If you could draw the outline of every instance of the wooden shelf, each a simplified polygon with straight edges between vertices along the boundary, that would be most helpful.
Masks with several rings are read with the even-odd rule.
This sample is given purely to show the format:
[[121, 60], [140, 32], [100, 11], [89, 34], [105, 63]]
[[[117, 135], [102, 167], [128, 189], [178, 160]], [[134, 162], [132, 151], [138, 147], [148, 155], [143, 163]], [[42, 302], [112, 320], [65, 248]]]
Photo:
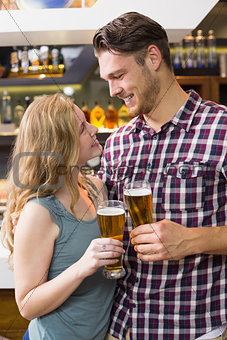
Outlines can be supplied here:
[[44, 78], [43, 75], [46, 77], [55, 77], [53, 78], [59, 77], [63, 77], [64, 73], [63, 71], [64, 67], [64, 65], [62, 65], [62, 70], [57, 73], [53, 72], [52, 72], [51, 68], [49, 71], [47, 67], [47, 70], [45, 70], [41, 65], [40, 69], [41, 69], [39, 73], [37, 72], [32, 73], [32, 71], [30, 71], [30, 73], [25, 74], [21, 72], [19, 73], [19, 77], [17, 74], [11, 73], [9, 74], [8, 79], [23, 79], [27, 78], [32, 79], [39, 79]]
[[200, 95], [203, 99], [205, 99], [213, 101], [217, 103], [226, 105], [227, 103], [227, 97], [223, 98], [224, 102], [221, 102], [220, 91], [220, 86], [225, 85], [227, 85], [227, 77], [223, 78], [219, 76], [176, 76], [176, 78], [180, 85], [185, 89], [190, 87], [195, 89]]
[[198, 91], [198, 92], [203, 99], [210, 99], [210, 76], [176, 76], [176, 78], [179, 83], [182, 87], [187, 86], [191, 86], [192, 88], [196, 86], [195, 90]]
[[15, 294], [14, 289], [0, 289], [0, 299], [1, 303], [0, 318], [0, 338], [5, 337], [12, 340], [22, 339], [25, 332], [28, 326], [29, 322], [29, 321], [23, 318], [20, 314], [17, 306], [15, 300]]
[[[219, 102], [221, 98], [220, 97], [220, 87], [223, 85], [227, 85], [227, 77], [212, 77], [211, 80], [211, 99], [215, 102]], [[227, 97], [226, 100], [223, 104], [227, 105]], [[226, 88], [226, 94], [227, 92], [227, 86]]]

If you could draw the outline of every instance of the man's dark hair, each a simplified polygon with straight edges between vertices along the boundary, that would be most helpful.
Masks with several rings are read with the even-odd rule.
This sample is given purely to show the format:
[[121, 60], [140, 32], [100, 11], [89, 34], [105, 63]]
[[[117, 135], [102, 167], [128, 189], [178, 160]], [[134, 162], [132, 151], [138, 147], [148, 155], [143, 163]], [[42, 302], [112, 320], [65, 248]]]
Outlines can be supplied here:
[[162, 26], [148, 17], [136, 12], [128, 12], [113, 20], [97, 31], [93, 39], [94, 50], [98, 53], [101, 51], [118, 52], [122, 54], [134, 54], [137, 63], [143, 66], [147, 51], [148, 46], [152, 44], [156, 45], [160, 51], [163, 59], [170, 70], [172, 69], [172, 64], [171, 60], [167, 34], [166, 33]]

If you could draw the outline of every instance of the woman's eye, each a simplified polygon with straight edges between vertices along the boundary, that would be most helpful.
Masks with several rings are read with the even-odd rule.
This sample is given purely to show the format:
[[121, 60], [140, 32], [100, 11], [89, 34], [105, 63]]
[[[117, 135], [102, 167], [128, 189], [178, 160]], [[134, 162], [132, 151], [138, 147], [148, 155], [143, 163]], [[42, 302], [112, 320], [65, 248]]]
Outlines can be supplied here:
[[84, 122], [82, 125], [82, 127], [81, 134], [85, 134], [89, 132], [89, 126], [87, 122]]
[[80, 134], [82, 134], [83, 133], [85, 128], [84, 127], [84, 123], [81, 124]]

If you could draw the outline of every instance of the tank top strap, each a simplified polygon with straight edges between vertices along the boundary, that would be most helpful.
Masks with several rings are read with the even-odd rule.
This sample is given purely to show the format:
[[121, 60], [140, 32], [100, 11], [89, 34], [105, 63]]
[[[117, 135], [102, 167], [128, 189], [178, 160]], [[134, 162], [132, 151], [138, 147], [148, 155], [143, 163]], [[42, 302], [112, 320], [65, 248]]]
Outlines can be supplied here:
[[48, 210], [53, 221], [58, 225], [60, 224], [61, 225], [60, 221], [61, 217], [65, 215], [66, 213], [65, 209], [59, 204], [57, 204], [54, 194], [46, 197], [39, 197], [33, 198], [29, 201], [35, 202], [40, 205], [44, 207]]

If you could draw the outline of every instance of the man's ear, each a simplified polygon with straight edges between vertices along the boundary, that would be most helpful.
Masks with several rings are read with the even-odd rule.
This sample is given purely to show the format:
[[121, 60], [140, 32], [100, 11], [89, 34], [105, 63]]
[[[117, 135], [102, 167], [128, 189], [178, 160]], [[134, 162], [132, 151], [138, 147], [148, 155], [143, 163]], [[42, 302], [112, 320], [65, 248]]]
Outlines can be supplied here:
[[155, 45], [150, 45], [148, 48], [148, 55], [151, 63], [154, 70], [157, 70], [160, 66], [162, 60], [162, 56], [160, 51], [159, 48]]

